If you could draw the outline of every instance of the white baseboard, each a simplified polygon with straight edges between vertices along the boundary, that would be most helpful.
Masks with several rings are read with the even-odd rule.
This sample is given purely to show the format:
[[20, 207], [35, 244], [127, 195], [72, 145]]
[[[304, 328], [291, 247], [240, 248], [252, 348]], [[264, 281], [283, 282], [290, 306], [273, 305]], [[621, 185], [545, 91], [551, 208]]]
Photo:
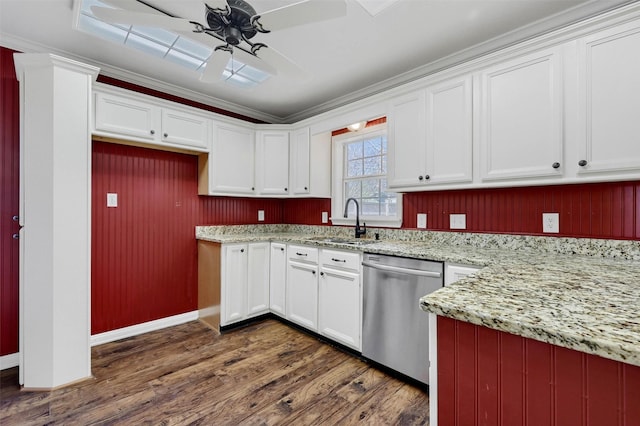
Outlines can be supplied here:
[[15, 367], [19, 365], [19, 354], [17, 351], [16, 353], [0, 356], [0, 370], [2, 370]]
[[198, 319], [198, 310], [176, 315], [126, 327], [98, 334], [92, 335], [90, 341], [92, 346], [103, 344], [145, 333], [188, 322], [193, 321]]

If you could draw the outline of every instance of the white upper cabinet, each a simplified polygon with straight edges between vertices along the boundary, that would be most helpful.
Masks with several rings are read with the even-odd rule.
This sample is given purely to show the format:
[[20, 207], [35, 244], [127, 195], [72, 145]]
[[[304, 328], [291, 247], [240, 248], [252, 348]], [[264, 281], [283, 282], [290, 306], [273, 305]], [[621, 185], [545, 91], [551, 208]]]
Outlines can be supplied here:
[[111, 94], [96, 92], [95, 97], [95, 113], [94, 122], [95, 130], [111, 133], [115, 135], [130, 136], [151, 141], [157, 140], [157, 136], [160, 132], [160, 109], [154, 105]]
[[426, 168], [424, 172], [424, 182], [434, 184], [443, 183], [468, 182], [472, 181], [472, 143], [473, 129], [472, 80], [470, 76], [448, 80], [440, 84], [428, 87], [426, 91]]
[[562, 175], [563, 133], [563, 93], [560, 49], [553, 48], [494, 65], [480, 73], [481, 89], [481, 102], [479, 115], [481, 166], [481, 177], [483, 181], [503, 179], [524, 178], [535, 178]]
[[472, 80], [470, 76], [464, 76], [429, 86], [425, 89], [395, 99], [390, 103], [388, 120], [389, 142], [389, 187], [394, 188], [411, 188], [408, 190], [424, 190], [430, 185], [463, 182], [472, 182], [472, 142], [473, 130]]
[[578, 92], [579, 157], [575, 166], [580, 175], [593, 176], [594, 172], [604, 172], [625, 173], [640, 171], [640, 22], [636, 21], [631, 23], [594, 34], [578, 41], [578, 65], [579, 69]]
[[391, 188], [415, 186], [423, 183], [426, 166], [425, 161], [425, 122], [426, 114], [425, 91], [421, 90], [390, 100], [387, 120], [388, 126], [388, 186]]
[[209, 194], [238, 194], [251, 195], [255, 194], [254, 171], [254, 153], [255, 149], [254, 130], [231, 124], [219, 122], [214, 122], [213, 129], [213, 135], [210, 154], [208, 159], [209, 187]]
[[203, 116], [184, 112], [166, 108], [162, 108], [162, 141], [173, 144], [182, 145], [189, 147], [198, 147], [204, 150], [208, 149], [209, 143], [209, 134], [210, 120]]
[[258, 131], [256, 135], [256, 183], [258, 195], [289, 195], [289, 132], [285, 130], [281, 131]]
[[290, 177], [289, 181], [290, 185], [290, 194], [295, 195], [306, 195], [310, 193], [310, 132], [308, 127], [290, 132]]
[[196, 113], [186, 108], [182, 110], [163, 107], [152, 102], [139, 101], [119, 94], [96, 92], [95, 99], [94, 133], [104, 136], [118, 138], [167, 147], [182, 148], [198, 151], [207, 151], [209, 146], [209, 132], [211, 121], [203, 114]]

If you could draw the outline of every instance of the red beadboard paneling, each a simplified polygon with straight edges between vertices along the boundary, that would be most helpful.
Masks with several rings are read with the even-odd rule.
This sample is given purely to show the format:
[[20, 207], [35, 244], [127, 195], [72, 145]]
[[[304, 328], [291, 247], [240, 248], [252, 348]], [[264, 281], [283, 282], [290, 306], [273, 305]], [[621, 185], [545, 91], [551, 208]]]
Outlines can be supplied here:
[[19, 242], [11, 237], [19, 231], [19, 225], [11, 218], [19, 213], [19, 147], [20, 143], [19, 126], [19, 84], [16, 78], [13, 59], [14, 51], [0, 47], [0, 186], [1, 190], [0, 199], [0, 356], [11, 354], [18, 351], [18, 298], [19, 284], [18, 280], [19, 254]]
[[[257, 198], [222, 197], [200, 196], [200, 212], [199, 225], [231, 225], [254, 224], [260, 223], [267, 224], [278, 224], [282, 223], [282, 207], [283, 199]], [[264, 210], [265, 214], [265, 218], [264, 222], [258, 222], [258, 210]]]
[[611, 360], [600, 357], [443, 317], [438, 317], [438, 416], [440, 425], [502, 425], [506, 426], [529, 425], [597, 425], [640, 426], [640, 367]]
[[322, 225], [322, 212], [331, 212], [331, 199], [322, 199], [324, 198], [312, 199], [303, 198], [299, 199], [285, 199], [283, 205], [283, 223], [292, 224]]
[[[416, 228], [416, 213], [428, 213], [428, 230], [449, 231], [449, 213], [465, 213], [467, 217], [467, 232], [502, 233], [564, 237], [604, 238], [611, 239], [640, 239], [640, 181], [625, 181], [621, 182], [590, 183], [568, 185], [436, 191], [403, 194], [403, 228]], [[557, 212], [560, 216], [560, 234], [542, 234], [542, 216], [543, 212]]]
[[[92, 172], [92, 334], [98, 333], [195, 310], [197, 306], [197, 248], [193, 230], [198, 220], [197, 161], [194, 156], [113, 144], [94, 142]], [[118, 194], [118, 207], [112, 208], [106, 207], [106, 194], [110, 192]]]

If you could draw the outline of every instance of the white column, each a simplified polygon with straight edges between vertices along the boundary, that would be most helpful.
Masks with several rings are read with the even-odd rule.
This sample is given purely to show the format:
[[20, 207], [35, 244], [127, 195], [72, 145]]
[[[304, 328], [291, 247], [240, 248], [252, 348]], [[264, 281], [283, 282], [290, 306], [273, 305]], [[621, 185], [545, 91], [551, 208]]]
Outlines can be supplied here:
[[14, 59], [21, 92], [21, 223], [24, 227], [21, 232], [20, 335], [20, 380], [26, 389], [49, 389], [91, 377], [90, 340], [90, 272], [91, 248], [90, 239], [91, 151], [90, 120], [92, 108], [91, 87], [98, 73], [97, 68], [49, 54], [15, 54]]

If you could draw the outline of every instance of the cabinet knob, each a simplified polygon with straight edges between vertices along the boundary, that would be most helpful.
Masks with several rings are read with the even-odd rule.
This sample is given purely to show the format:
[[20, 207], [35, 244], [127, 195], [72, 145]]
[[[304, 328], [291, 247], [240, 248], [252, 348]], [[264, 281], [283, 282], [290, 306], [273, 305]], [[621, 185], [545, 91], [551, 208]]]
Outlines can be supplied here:
[[12, 215], [12, 219], [14, 222], [18, 222], [19, 221], [19, 217], [18, 215], [14, 215], [13, 217]]
[[304, 189], [305, 191], [308, 190], [308, 187], [305, 186]]
[[245, 253], [243, 252], [246, 250], [242, 249], [240, 251], [241, 253]]
[[14, 233], [13, 235], [12, 233], [12, 238], [16, 240], [19, 239], [19, 235], [18, 233]]
[[154, 130], [150, 130], [150, 134], [153, 135], [155, 134], [155, 131]]
[[284, 190], [285, 192], [288, 191], [288, 188], [285, 187]]
[[426, 174], [428, 175], [425, 175], [424, 179], [427, 180], [431, 179], [430, 178], [430, 175]]
[[558, 162], [554, 162], [552, 165], [552, 166], [554, 169], [558, 169], [560, 167], [560, 163]]
[[422, 181], [424, 179], [422, 175], [421, 174], [418, 178], [419, 181]]
[[321, 272], [320, 275], [323, 276], [324, 276], [324, 272]]
[[312, 274], [315, 275], [316, 273], [316, 271], [314, 270], [312, 270]]
[[284, 248], [280, 248], [281, 251], [284, 252]]
[[168, 137], [168, 133], [164, 133], [164, 137], [167, 138]]
[[256, 189], [253, 187], [251, 187], [251, 190], [253, 191]]
[[587, 160], [580, 160], [578, 163], [579, 166], [583, 167], [587, 165], [588, 164]]

